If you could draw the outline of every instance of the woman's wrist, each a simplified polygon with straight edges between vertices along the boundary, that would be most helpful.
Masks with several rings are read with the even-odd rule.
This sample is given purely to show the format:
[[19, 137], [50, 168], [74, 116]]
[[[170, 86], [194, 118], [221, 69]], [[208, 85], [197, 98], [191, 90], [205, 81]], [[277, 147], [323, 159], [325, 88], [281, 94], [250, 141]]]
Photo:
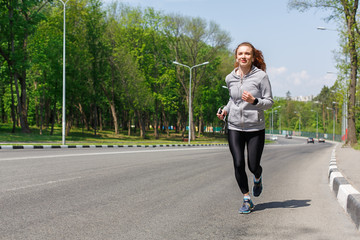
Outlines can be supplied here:
[[253, 105], [257, 105], [258, 101], [258, 98], [255, 98], [252, 104]]

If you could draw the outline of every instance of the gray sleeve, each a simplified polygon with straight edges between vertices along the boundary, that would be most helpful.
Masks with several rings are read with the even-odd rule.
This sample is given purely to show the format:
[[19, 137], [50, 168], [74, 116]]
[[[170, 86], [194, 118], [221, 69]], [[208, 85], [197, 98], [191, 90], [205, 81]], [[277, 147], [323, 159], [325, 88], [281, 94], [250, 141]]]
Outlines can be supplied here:
[[266, 110], [271, 108], [274, 102], [273, 101], [272, 91], [270, 82], [267, 75], [266, 74], [262, 80], [261, 80], [260, 84], [261, 98], [258, 98], [258, 104], [255, 106], [262, 110]]
[[[227, 104], [223, 109], [224, 110], [228, 113], [229, 113], [231, 103], [232, 103], [231, 97], [229, 97], [229, 100]], [[229, 90], [229, 83], [228, 79], [227, 81], [228, 77], [225, 78], [225, 83], [228, 90]], [[229, 94], [230, 96], [230, 93]]]
[[229, 100], [227, 104], [223, 109], [224, 110], [228, 113], [229, 113], [230, 107], [230, 106], [232, 103], [232, 101], [230, 97]]

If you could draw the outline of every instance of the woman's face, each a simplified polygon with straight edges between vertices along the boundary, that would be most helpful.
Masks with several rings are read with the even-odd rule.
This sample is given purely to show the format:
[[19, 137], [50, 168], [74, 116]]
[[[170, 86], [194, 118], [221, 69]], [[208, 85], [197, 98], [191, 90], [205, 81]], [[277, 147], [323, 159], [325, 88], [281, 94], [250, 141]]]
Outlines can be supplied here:
[[243, 46], [238, 47], [236, 57], [236, 61], [239, 63], [240, 67], [244, 67], [246, 68], [251, 67], [252, 64], [254, 60], [253, 55], [252, 49], [251, 47], [246, 45], [241, 45]]

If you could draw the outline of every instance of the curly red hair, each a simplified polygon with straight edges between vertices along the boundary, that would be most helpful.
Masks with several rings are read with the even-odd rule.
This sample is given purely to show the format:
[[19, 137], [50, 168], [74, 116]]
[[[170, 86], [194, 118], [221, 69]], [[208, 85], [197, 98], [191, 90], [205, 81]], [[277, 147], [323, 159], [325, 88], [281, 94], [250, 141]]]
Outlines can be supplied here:
[[[247, 42], [242, 42], [244, 43], [239, 44], [236, 49], [235, 52], [235, 59], [236, 57], [238, 48], [241, 46], [247, 46], [251, 48], [254, 59], [253, 65], [262, 70], [266, 72], [266, 66], [262, 52], [254, 47], [251, 43]], [[238, 61], [237, 63], [236, 61], [234, 67], [237, 68], [239, 65]]]

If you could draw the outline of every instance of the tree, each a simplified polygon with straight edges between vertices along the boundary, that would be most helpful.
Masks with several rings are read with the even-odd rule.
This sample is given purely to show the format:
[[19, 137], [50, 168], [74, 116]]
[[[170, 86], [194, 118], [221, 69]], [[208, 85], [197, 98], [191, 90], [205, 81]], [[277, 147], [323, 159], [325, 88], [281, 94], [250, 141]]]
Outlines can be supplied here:
[[[218, 25], [213, 22], [207, 23], [204, 19], [198, 18], [189, 18], [176, 15], [168, 17], [168, 33], [172, 39], [171, 44], [172, 51], [175, 53], [175, 60], [189, 66], [193, 66], [207, 61], [210, 62], [214, 60], [221, 49], [226, 48], [230, 42], [230, 38], [227, 33], [220, 29]], [[197, 88], [202, 85], [201, 81], [204, 77], [206, 67], [196, 68], [193, 69], [192, 78], [192, 86], [189, 90], [188, 76], [189, 72], [188, 69], [181, 68], [177, 65], [177, 78], [181, 84], [186, 95], [187, 104], [189, 103], [190, 91], [192, 104], [198, 93]], [[192, 130], [190, 128], [192, 140], [195, 140], [194, 115], [194, 109], [191, 107], [192, 111], [190, 119]]]
[[[176, 130], [185, 129], [187, 121], [187, 110], [190, 92], [194, 104], [192, 126], [198, 123], [200, 135], [204, 124], [219, 124], [214, 113], [228, 98], [226, 90], [222, 88], [226, 74], [232, 70], [233, 58], [227, 47], [230, 38], [215, 23], [196, 18], [179, 17], [179, 25], [174, 27], [173, 16], [167, 16], [149, 7], [143, 10], [116, 3], [107, 9], [103, 9], [99, 0], [77, 0], [68, 2], [66, 12], [66, 133], [68, 135], [72, 126], [84, 126], [89, 130], [92, 125], [96, 131], [101, 130], [102, 126], [114, 128], [117, 135], [121, 126], [131, 134], [130, 129], [133, 125], [140, 129], [141, 136], [145, 139], [145, 132], [150, 126], [154, 127], [155, 137], [159, 137], [158, 126], [170, 136], [169, 126], [177, 126]], [[59, 1], [31, 0], [0, 0], [0, 114], [2, 123], [13, 120], [14, 128], [20, 121], [23, 132], [32, 124], [39, 126], [41, 131], [51, 124], [51, 134], [56, 124], [61, 124], [62, 80], [63, 7]], [[192, 89], [188, 89], [189, 72], [184, 69], [176, 68], [173, 63], [177, 58], [190, 66], [210, 60], [210, 65], [193, 70]], [[194, 128], [191, 135], [195, 137]]]
[[139, 61], [139, 66], [152, 93], [152, 96], [154, 100], [154, 107], [151, 112], [153, 113], [153, 122], [155, 138], [159, 138], [158, 125], [159, 127], [159, 120], [162, 119], [168, 138], [169, 136], [169, 129], [171, 118], [176, 114], [177, 106], [174, 101], [177, 97], [178, 89], [174, 72], [171, 63], [169, 60], [174, 59], [169, 47], [169, 40], [165, 34], [164, 30], [166, 25], [165, 20], [165, 16], [160, 12], [155, 11], [153, 8], [146, 8], [143, 15], [144, 26], [143, 37], [143, 56]]
[[86, 43], [90, 59], [89, 72], [90, 72], [89, 79], [91, 81], [92, 105], [93, 121], [94, 135], [96, 136], [97, 132], [98, 122], [98, 102], [100, 95], [101, 90], [100, 86], [103, 81], [105, 76], [104, 72], [105, 64], [105, 57], [106, 47], [104, 43], [104, 37], [106, 26], [104, 19], [104, 14], [101, 8], [101, 2], [98, 0], [89, 0], [86, 9], [86, 13], [84, 18], [85, 22], [86, 30]]
[[[59, 57], [62, 56], [62, 46], [63, 42], [62, 35], [62, 16], [61, 8], [52, 7], [50, 4], [43, 11], [46, 18], [41, 21], [38, 25], [36, 31], [29, 39], [28, 49], [29, 51], [29, 57], [32, 63], [30, 67], [29, 72], [30, 91], [29, 99], [35, 106], [36, 112], [30, 111], [29, 116], [36, 115], [36, 119], [40, 117], [40, 125], [37, 121], [41, 131], [43, 125], [47, 126], [51, 123], [51, 129], [50, 134], [53, 134], [57, 116], [57, 109], [61, 104], [62, 66], [62, 59]], [[39, 100], [34, 100], [31, 98], [36, 98]]]
[[30, 130], [27, 117], [28, 117], [28, 108], [27, 103], [28, 99], [27, 92], [27, 70], [29, 67], [28, 48], [27, 50], [29, 36], [34, 33], [36, 26], [43, 17], [41, 10], [49, 1], [27, 0], [20, 1], [14, 0], [2, 1], [0, 3], [0, 28], [0, 44], [0, 54], [6, 61], [10, 71], [11, 80], [15, 85], [17, 101], [18, 101], [18, 111], [21, 128], [24, 133], [30, 133]]
[[[147, 21], [144, 20], [144, 16], [141, 10], [137, 8], [130, 8], [125, 5], [113, 3], [108, 19], [111, 27], [107, 33], [111, 47], [112, 55], [109, 59], [111, 68], [111, 78], [112, 84], [106, 84], [108, 90], [110, 86], [118, 86], [119, 92], [124, 106], [123, 111], [127, 111], [126, 115], [128, 123], [128, 130], [130, 135], [131, 119], [136, 119], [140, 128], [140, 133], [141, 137], [145, 138], [146, 121], [149, 122], [149, 117], [153, 111], [153, 98], [151, 88], [151, 81], [154, 77], [153, 74], [160, 70], [154, 64], [153, 58], [157, 54], [150, 48], [155, 44], [151, 40], [153, 36], [147, 25]], [[149, 22], [156, 19], [150, 17]], [[112, 90], [107, 92], [114, 92]]]
[[216, 125], [220, 122], [215, 113], [216, 113], [219, 107], [221, 107], [227, 103], [229, 99], [229, 95], [228, 90], [224, 88], [225, 82], [225, 76], [233, 70], [234, 57], [227, 49], [223, 49], [218, 53], [216, 58], [211, 61], [211, 64], [208, 65], [204, 76], [201, 80], [197, 92], [194, 104], [194, 115], [198, 122], [198, 136], [202, 135], [204, 126], [211, 126]]
[[360, 33], [358, 26], [358, 18], [357, 13], [359, 1], [357, 0], [315, 0], [311, 1], [299, 0], [289, 0], [289, 7], [297, 9], [300, 11], [304, 11], [309, 9], [314, 8], [324, 9], [332, 11], [332, 15], [327, 19], [337, 19], [342, 21], [346, 25], [346, 29], [347, 47], [349, 51], [350, 57], [350, 79], [349, 88], [348, 121], [348, 125], [349, 129], [348, 134], [348, 144], [353, 145], [357, 143], [356, 118], [355, 104], [356, 102], [356, 88], [358, 71], [358, 67], [359, 61], [358, 56], [359, 52], [357, 50], [358, 48], [356, 39], [359, 37]]

